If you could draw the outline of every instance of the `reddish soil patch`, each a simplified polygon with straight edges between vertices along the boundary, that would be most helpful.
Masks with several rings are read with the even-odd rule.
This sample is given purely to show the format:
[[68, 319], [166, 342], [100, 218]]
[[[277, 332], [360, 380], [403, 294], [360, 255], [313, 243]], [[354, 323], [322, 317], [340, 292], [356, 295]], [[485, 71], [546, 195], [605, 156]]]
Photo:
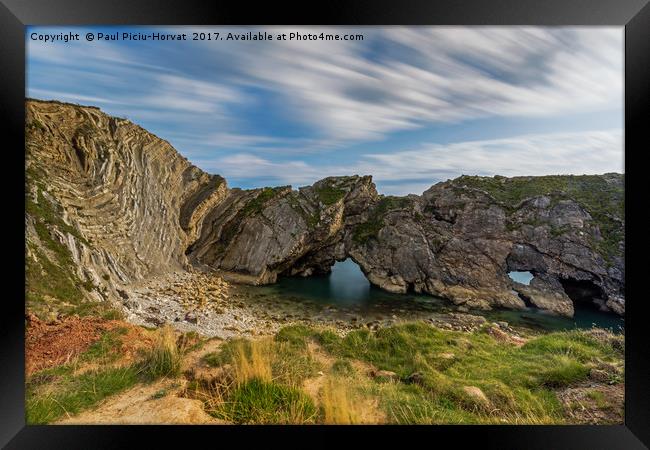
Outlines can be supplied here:
[[131, 360], [138, 349], [146, 345], [150, 339], [143, 335], [143, 331], [128, 323], [117, 320], [106, 320], [95, 317], [85, 317], [71, 316], [52, 322], [42, 321], [32, 314], [28, 313], [26, 317], [26, 372], [28, 376], [37, 371], [63, 364], [86, 350], [101, 337], [102, 333], [118, 328], [127, 328], [128, 332], [121, 336], [122, 348], [116, 350], [128, 360]]

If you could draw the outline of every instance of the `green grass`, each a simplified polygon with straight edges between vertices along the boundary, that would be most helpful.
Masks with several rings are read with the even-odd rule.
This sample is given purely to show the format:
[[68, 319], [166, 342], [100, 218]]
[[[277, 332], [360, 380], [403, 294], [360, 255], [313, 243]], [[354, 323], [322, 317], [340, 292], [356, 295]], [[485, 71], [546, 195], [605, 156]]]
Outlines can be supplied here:
[[[173, 333], [167, 328], [160, 329], [151, 348], [145, 350], [137, 361], [127, 366], [116, 367], [115, 363], [118, 358], [120, 346], [127, 329], [120, 327], [103, 333], [98, 340], [76, 358], [66, 364], [42, 370], [31, 375], [26, 381], [26, 418], [28, 424], [42, 424], [49, 423], [68, 415], [73, 415], [96, 405], [104, 399], [131, 387], [140, 382], [150, 382], [164, 376], [176, 377], [180, 375], [180, 357], [175, 342]], [[86, 367], [90, 369], [76, 374], [77, 369]], [[163, 395], [159, 392], [153, 395], [157, 398]]]
[[[28, 174], [28, 181], [37, 187], [37, 202], [34, 201], [31, 195], [26, 195], [26, 213], [34, 219], [34, 228], [42, 246], [38, 247], [32, 242], [25, 243], [38, 260], [26, 257], [26, 298], [28, 307], [39, 315], [56, 304], [57, 308], [65, 314], [93, 314], [100, 315], [111, 310], [108, 306], [86, 301], [86, 293], [98, 288], [92, 281], [79, 279], [74, 269], [74, 262], [69, 249], [52, 235], [54, 228], [65, 234], [68, 233], [84, 244], [90, 245], [77, 229], [62, 220], [63, 210], [45, 197], [42, 184], [36, 179], [37, 173], [32, 169]], [[112, 310], [114, 317], [119, 314]]]
[[537, 377], [537, 382], [544, 386], [553, 387], [563, 387], [582, 380], [586, 379], [589, 373], [589, 367], [567, 356], [560, 356], [553, 359], [553, 367], [546, 368], [540, 371]]
[[313, 188], [318, 197], [323, 204], [328, 206], [336, 203], [344, 197], [347, 192], [348, 191], [326, 184], [318, 186]]
[[64, 315], [97, 316], [107, 320], [123, 319], [123, 313], [104, 302], [85, 301], [84, 284], [78, 280], [71, 267], [67, 265], [65, 253], [66, 248], [61, 245], [59, 256], [50, 259], [46, 254], [31, 243], [26, 243], [38, 259], [38, 263], [30, 258], [26, 258], [26, 274], [25, 281], [26, 301], [28, 309], [41, 318], [45, 318], [45, 313], [54, 307]]
[[[368, 362], [379, 369], [394, 371], [403, 380], [398, 383], [385, 383], [375, 386], [390, 421], [398, 423], [526, 423], [562, 423], [565, 419], [554, 390], [588, 379], [589, 368], [596, 363], [621, 361], [623, 356], [619, 346], [600, 341], [583, 331], [556, 332], [534, 338], [521, 347], [496, 341], [485, 332], [465, 333], [441, 330], [424, 323], [416, 322], [381, 329], [375, 333], [365, 330], [355, 330], [342, 338], [330, 331], [310, 331], [306, 327], [281, 330], [282, 339], [293, 341], [314, 338], [333, 356], [338, 358], [332, 370], [336, 373], [348, 376], [353, 372], [349, 361], [355, 359]], [[465, 392], [463, 386], [479, 387], [489, 400], [489, 405], [483, 405]], [[418, 383], [409, 383], [409, 376], [415, 373], [420, 375]], [[453, 358], [445, 357], [447, 353], [453, 353]]]
[[355, 373], [354, 369], [350, 361], [346, 359], [337, 359], [333, 364], [331, 368], [332, 373], [338, 375], [346, 376], [350, 376]]
[[281, 424], [288, 423], [292, 424], [313, 423], [317, 415], [317, 411], [311, 398], [296, 388], [272, 382], [265, 382], [257, 379], [253, 379], [236, 388], [228, 395], [226, 404], [216, 412], [215, 416], [231, 421], [236, 424]]
[[116, 360], [119, 355], [115, 350], [119, 346], [121, 345], [121, 336], [123, 336], [127, 333], [128, 329], [124, 327], [120, 327], [115, 329], [105, 332], [100, 336], [99, 340], [94, 343], [84, 352], [80, 356], [80, 361], [102, 361], [100, 362], [108, 363]]
[[[91, 244], [82, 236], [76, 228], [64, 222], [62, 218], [63, 211], [60, 206], [55, 205], [44, 196], [42, 187], [40, 183], [36, 183], [37, 189], [37, 198], [38, 202], [34, 202], [31, 195], [26, 195], [26, 212], [31, 216], [38, 219], [38, 223], [44, 223], [57, 228], [62, 232], [71, 234], [77, 239], [87, 245]], [[38, 237], [41, 237], [40, 232]]]
[[173, 329], [169, 326], [165, 326], [159, 329], [152, 347], [147, 349], [138, 365], [140, 373], [147, 379], [152, 380], [162, 377], [179, 377], [181, 370], [182, 356], [176, 344], [176, 340]]
[[263, 188], [256, 197], [248, 201], [244, 207], [235, 214], [235, 216], [225, 224], [221, 231], [218, 242], [215, 245], [217, 252], [223, 254], [240, 231], [240, 228], [245, 218], [256, 215], [262, 212], [268, 203], [286, 190], [290, 186], [281, 186], [272, 188]]
[[598, 340], [586, 332], [575, 330], [558, 333], [552, 333], [538, 337], [526, 343], [521, 350], [531, 353], [536, 353], [560, 355], [564, 355], [583, 363], [602, 359], [611, 360], [623, 356], [623, 349], [614, 347], [615, 338], [605, 343]]
[[159, 399], [164, 397], [168, 394], [167, 390], [163, 389], [161, 389], [157, 391], [150, 397], [152, 400]]
[[[283, 328], [275, 337], [272, 344], [273, 356], [271, 360], [271, 368], [273, 380], [294, 386], [299, 384], [305, 379], [314, 375], [320, 368], [319, 364], [312, 359], [306, 351], [307, 346], [306, 342], [310, 335], [315, 334], [312, 330], [304, 326], [298, 325]], [[217, 367], [227, 364], [232, 364], [237, 356], [237, 347], [243, 344], [247, 357], [252, 358], [250, 341], [243, 339], [233, 339], [223, 344], [219, 352], [206, 354], [203, 359], [210, 367]]]
[[[559, 405], [551, 389], [567, 386], [587, 378], [590, 362], [620, 358], [613, 349], [578, 331], [553, 333], [533, 339], [521, 348], [498, 342], [485, 333], [463, 333], [439, 330], [424, 323], [412, 323], [381, 329], [376, 334], [366, 330], [353, 331], [343, 338], [336, 339], [330, 334], [322, 342], [326, 349], [335, 355], [367, 361], [380, 369], [395, 371], [405, 382], [410, 374], [419, 373], [422, 379], [416, 388], [397, 387], [393, 395], [398, 396], [404, 390], [405, 401], [413, 403], [422, 396], [432, 401], [425, 406], [411, 405], [411, 410], [391, 406], [397, 421], [401, 420], [397, 411], [414, 415], [420, 420], [438, 422], [439, 407], [446, 405], [445, 415], [456, 417], [457, 408], [473, 413], [475, 422], [490, 421], [490, 417], [462, 390], [463, 386], [478, 386], [489, 399], [492, 407], [511, 416], [543, 421], [561, 420]], [[454, 353], [453, 359], [439, 357], [443, 353]], [[424, 410], [430, 410], [431, 414], [424, 414]]]
[[316, 332], [307, 326], [299, 324], [284, 327], [278, 331], [278, 333], [274, 336], [274, 340], [278, 342], [286, 342], [293, 346], [303, 349], [307, 346], [306, 340], [314, 336]]
[[612, 405], [607, 399], [605, 395], [602, 391], [592, 390], [587, 393], [587, 397], [594, 401], [594, 402], [599, 409], [611, 409]]
[[267, 187], [263, 188], [259, 194], [255, 198], [248, 202], [241, 212], [245, 216], [250, 216], [258, 213], [262, 211], [267, 203], [289, 187], [287, 186], [282, 186], [271, 188]]
[[89, 372], [76, 376], [72, 375], [70, 369], [64, 368], [59, 368], [50, 371], [49, 375], [55, 379], [49, 383], [43, 383], [42, 381], [47, 373], [41, 372], [32, 376], [32, 382], [28, 381], [26, 389], [27, 396], [26, 403], [26, 423], [31, 424], [46, 424], [58, 419], [67, 414], [74, 415], [85, 409], [92, 407], [108, 396], [113, 395], [136, 384], [140, 379], [137, 369], [133, 367], [122, 367]]
[[[203, 359], [211, 367], [223, 367], [227, 375], [212, 387], [192, 381], [187, 387], [206, 403], [206, 410], [214, 416], [239, 424], [298, 423], [319, 423], [346, 420], [332, 416], [332, 411], [348, 411], [358, 420], [358, 409], [371, 397], [379, 400], [379, 408], [388, 423], [419, 424], [536, 424], [569, 423], [570, 419], [556, 395], [556, 390], [575, 385], [587, 379], [591, 368], [606, 365], [620, 367], [624, 356], [620, 340], [606, 333], [578, 330], [545, 334], [531, 338], [522, 346], [496, 340], [483, 329], [470, 333], [442, 330], [423, 322], [411, 322], [380, 329], [376, 332], [356, 329], [342, 337], [331, 330], [298, 325], [285, 326], [271, 339], [256, 340], [234, 339], [223, 343], [218, 352], [207, 354]], [[103, 399], [137, 383], [164, 376], [179, 377], [180, 353], [173, 335], [163, 329], [153, 347], [143, 354], [141, 361], [124, 368], [107, 367], [113, 359], [112, 352], [125, 330], [115, 329], [105, 334], [76, 360], [102, 363], [102, 369], [75, 375], [73, 363], [37, 372], [27, 380], [27, 423], [46, 423], [93, 406]], [[318, 404], [302, 388], [306, 380], [325, 376]], [[366, 367], [396, 372], [398, 380], [371, 378]], [[312, 345], [318, 345], [332, 363], [326, 368], [312, 356]], [[488, 401], [475, 397], [467, 387], [480, 389]], [[605, 407], [597, 391], [589, 396], [600, 407]], [[152, 398], [160, 398], [166, 394], [160, 390]]]

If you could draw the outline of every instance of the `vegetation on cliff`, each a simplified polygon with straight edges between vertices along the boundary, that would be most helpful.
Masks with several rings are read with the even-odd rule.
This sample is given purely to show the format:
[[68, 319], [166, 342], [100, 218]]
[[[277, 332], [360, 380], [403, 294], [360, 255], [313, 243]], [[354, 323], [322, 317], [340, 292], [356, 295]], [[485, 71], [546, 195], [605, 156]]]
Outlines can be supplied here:
[[356, 226], [353, 233], [353, 240], [357, 243], [362, 244], [366, 243], [369, 239], [376, 237], [383, 227], [385, 217], [388, 212], [408, 208], [411, 202], [407, 197], [387, 196], [381, 196], [378, 202], [370, 210], [368, 220]]
[[28, 174], [28, 181], [35, 191], [35, 197], [27, 192], [25, 200], [26, 213], [30, 217], [40, 245], [26, 240], [26, 251], [33, 256], [26, 258], [26, 299], [28, 308], [38, 314], [43, 314], [53, 302], [65, 313], [83, 313], [87, 310], [98, 310], [84, 303], [87, 298], [87, 292], [96, 287], [90, 280], [81, 280], [75, 272], [75, 265], [69, 248], [55, 237], [57, 233], [61, 236], [72, 235], [75, 239], [87, 245], [91, 245], [74, 227], [63, 221], [61, 208], [47, 197], [40, 182], [35, 181], [32, 174]]
[[[466, 186], [484, 191], [511, 210], [515, 209], [525, 199], [543, 195], [549, 196], [554, 203], [564, 199], [572, 199], [585, 209], [592, 217], [594, 224], [598, 226], [602, 239], [593, 239], [594, 248], [608, 261], [622, 253], [619, 247], [624, 238], [624, 229], [622, 225], [624, 218], [624, 174], [605, 174], [603, 175], [557, 175], [509, 178], [498, 176], [493, 177], [463, 176], [451, 181], [456, 186]], [[556, 236], [567, 230], [554, 230]]]

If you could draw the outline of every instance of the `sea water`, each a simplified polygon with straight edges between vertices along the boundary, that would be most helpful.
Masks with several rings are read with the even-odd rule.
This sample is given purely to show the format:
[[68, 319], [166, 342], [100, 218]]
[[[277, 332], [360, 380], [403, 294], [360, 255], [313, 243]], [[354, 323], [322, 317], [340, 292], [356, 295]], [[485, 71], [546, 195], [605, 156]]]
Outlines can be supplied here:
[[[355, 313], [362, 317], [401, 315], [412, 313], [453, 312], [458, 310], [452, 303], [438, 297], [413, 293], [395, 294], [384, 291], [370, 284], [357, 264], [350, 259], [334, 264], [330, 275], [303, 277], [281, 277], [276, 284], [258, 288], [267, 294], [296, 302], [308, 302]], [[616, 332], [623, 332], [624, 320], [616, 314], [601, 312], [594, 307], [580, 303], [575, 306], [575, 314], [573, 318], [560, 317], [535, 308], [528, 308], [524, 310], [494, 310], [490, 311], [470, 310], [472, 314], [482, 315], [493, 321], [506, 321], [512, 324], [547, 331], [597, 327], [609, 329]], [[529, 272], [510, 272], [511, 276], [516, 276], [519, 282], [529, 281], [528, 276]]]

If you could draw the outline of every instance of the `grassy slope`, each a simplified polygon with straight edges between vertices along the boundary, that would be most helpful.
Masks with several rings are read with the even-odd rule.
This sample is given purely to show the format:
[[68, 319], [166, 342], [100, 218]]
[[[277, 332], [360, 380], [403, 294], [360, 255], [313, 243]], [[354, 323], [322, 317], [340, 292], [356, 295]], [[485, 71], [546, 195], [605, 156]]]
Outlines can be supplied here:
[[[209, 381], [191, 378], [187, 385], [186, 396], [203, 400], [207, 413], [231, 423], [400, 423], [404, 424], [485, 423], [571, 423], [572, 419], [556, 395], [557, 390], [583, 383], [593, 367], [608, 367], [609, 384], [622, 384], [623, 368], [623, 337], [605, 334], [599, 338], [587, 331], [556, 332], [532, 338], [523, 347], [497, 340], [484, 329], [473, 333], [441, 330], [422, 322], [412, 322], [375, 331], [357, 330], [342, 337], [330, 330], [294, 325], [283, 328], [275, 336], [253, 340], [235, 339], [222, 343], [219, 352], [205, 354], [204, 362], [220, 371]], [[185, 352], [196, 347], [185, 348], [168, 328], [158, 329], [152, 346], [131, 363], [120, 366], [116, 352], [124, 332], [119, 328], [106, 333], [94, 344], [71, 362], [35, 373], [27, 381], [27, 422], [31, 424], [52, 422], [63, 416], [94, 407], [102, 400], [135, 385], [162, 377], [179, 378], [181, 361]], [[587, 393], [602, 411], [613, 407], [597, 388]], [[476, 387], [486, 396], [485, 401], [471, 394]], [[369, 370], [391, 371], [370, 376]], [[374, 416], [364, 418], [372, 409]]]
[[169, 328], [161, 328], [156, 333], [153, 345], [141, 353], [136, 361], [130, 364], [122, 365], [118, 363], [121, 337], [126, 332], [126, 328], [118, 328], [104, 334], [84, 352], [65, 364], [36, 372], [26, 379], [26, 423], [31, 424], [43, 424], [52, 422], [66, 415], [73, 415], [96, 405], [104, 399], [127, 389], [140, 382], [150, 382], [161, 377], [178, 377], [180, 373], [180, 364], [183, 350], [177, 347], [173, 331]]
[[[317, 342], [335, 361], [326, 375], [328, 381], [343, 387], [361, 402], [364, 397], [376, 397], [389, 423], [564, 423], [567, 419], [554, 391], [586, 380], [592, 366], [599, 364], [622, 364], [623, 354], [614, 337], [611, 342], [600, 342], [585, 332], [559, 332], [535, 338], [521, 347], [498, 341], [485, 332], [465, 333], [440, 330], [423, 323], [411, 323], [383, 329], [376, 333], [365, 330], [353, 331], [343, 338], [330, 331], [320, 331], [302, 326], [292, 326], [279, 331], [274, 342], [253, 353], [249, 341], [234, 341], [224, 346], [220, 353], [208, 355], [205, 360], [216, 368], [228, 364], [238, 367], [244, 361], [249, 365], [266, 365], [262, 360], [267, 359], [270, 367], [262, 377], [251, 376], [223, 387], [219, 394], [219, 401], [212, 405], [210, 413], [240, 423], [255, 423], [271, 421], [290, 422], [287, 411], [295, 411], [295, 401], [300, 403], [309, 414], [301, 415], [299, 422], [317, 423], [328, 422], [323, 404], [317, 412], [299, 402], [306, 402], [298, 393], [303, 381], [320, 368], [306, 349], [309, 341]], [[360, 361], [382, 370], [395, 372], [398, 382], [380, 378], [370, 379], [355, 368]], [[480, 388], [489, 402], [480, 401], [465, 390], [465, 386]], [[263, 383], [266, 390], [259, 400], [254, 395], [242, 396], [242, 392], [260, 391], [259, 383]], [[280, 405], [269, 401], [267, 395], [292, 399]], [[612, 383], [620, 382], [620, 373], [612, 374]], [[280, 394], [281, 389], [292, 389], [293, 395]], [[282, 418], [270, 413], [273, 411], [286, 411]]]

